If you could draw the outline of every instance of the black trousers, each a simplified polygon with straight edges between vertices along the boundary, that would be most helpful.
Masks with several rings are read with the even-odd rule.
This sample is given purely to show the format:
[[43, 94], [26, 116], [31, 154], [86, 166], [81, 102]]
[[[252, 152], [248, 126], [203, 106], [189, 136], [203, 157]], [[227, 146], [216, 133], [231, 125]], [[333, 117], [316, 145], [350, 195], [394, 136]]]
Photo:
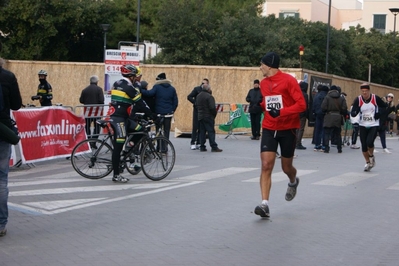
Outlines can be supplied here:
[[192, 126], [191, 144], [192, 145], [198, 144], [200, 143], [199, 138], [199, 129], [200, 129], [198, 117], [198, 112], [197, 108], [194, 107], [193, 109]]
[[334, 138], [336, 141], [337, 148], [338, 150], [342, 150], [341, 128], [341, 127], [324, 127], [324, 133], [323, 142], [323, 146], [324, 146], [326, 151], [328, 151], [330, 150], [330, 146], [329, 145], [330, 139], [332, 140], [334, 136]]
[[[96, 122], [98, 118], [85, 118], [86, 125], [85, 126], [86, 133], [88, 138], [98, 138], [98, 136], [100, 132], [100, 124], [99, 126]], [[91, 133], [91, 125], [92, 121], [94, 125], [94, 130], [92, 135]]]
[[[163, 127], [164, 135], [168, 140], [170, 136], [171, 124], [172, 118], [170, 117], [166, 118], [165, 117], [161, 126]], [[159, 129], [159, 125], [156, 126], [156, 131], [160, 130]]]
[[252, 136], [255, 137], [259, 137], [260, 135], [260, 130], [261, 126], [260, 121], [261, 123], [261, 117], [262, 113], [250, 113], [251, 124]]
[[206, 133], [208, 133], [209, 143], [212, 148], [212, 149], [216, 149], [218, 146], [216, 142], [215, 141], [215, 136], [216, 136], [214, 127], [215, 125], [215, 119], [213, 118], [204, 118], [200, 120], [199, 119], [200, 127], [200, 146], [203, 150], [206, 146], [205, 147], [206, 137]]

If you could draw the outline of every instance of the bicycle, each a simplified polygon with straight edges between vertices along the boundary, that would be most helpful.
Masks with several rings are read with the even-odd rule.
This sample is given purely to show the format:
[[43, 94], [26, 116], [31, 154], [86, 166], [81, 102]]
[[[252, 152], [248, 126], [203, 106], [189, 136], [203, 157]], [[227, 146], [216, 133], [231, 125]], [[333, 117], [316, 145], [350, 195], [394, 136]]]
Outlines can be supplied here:
[[[173, 144], [163, 136], [161, 131], [157, 137], [150, 133], [150, 129], [155, 124], [145, 120], [141, 115], [137, 115], [137, 120], [144, 129], [144, 131], [129, 133], [125, 143], [125, 147], [121, 155], [120, 168], [122, 173], [125, 168], [131, 175], [136, 175], [142, 170], [145, 176], [151, 180], [156, 181], [160, 181], [169, 175], [173, 168], [175, 163], [175, 150]], [[112, 143], [113, 136], [112, 132], [112, 128], [107, 120], [98, 120], [97, 123], [103, 128], [107, 130], [107, 134], [102, 140], [98, 139], [89, 139], [82, 141], [75, 146], [71, 155], [71, 162], [73, 167], [77, 173], [86, 178], [93, 179], [100, 179], [110, 174], [113, 170], [112, 163], [112, 154], [113, 150]], [[139, 135], [143, 135], [139, 142], [131, 146], [128, 145], [133, 135]], [[136, 167], [139, 163], [141, 168]]]

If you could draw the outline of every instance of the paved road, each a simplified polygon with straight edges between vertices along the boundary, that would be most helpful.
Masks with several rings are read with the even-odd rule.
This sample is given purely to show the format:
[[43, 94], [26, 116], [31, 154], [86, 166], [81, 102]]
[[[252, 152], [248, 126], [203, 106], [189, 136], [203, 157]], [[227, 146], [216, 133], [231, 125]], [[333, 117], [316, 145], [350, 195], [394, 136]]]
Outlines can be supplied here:
[[23, 165], [20, 169], [13, 169], [10, 174], [10, 218], [7, 235], [0, 239], [0, 266], [29, 265], [206, 265], [398, 265], [399, 257], [397, 236], [399, 232], [399, 190], [398, 165], [399, 143], [398, 138], [388, 138], [387, 142], [392, 154], [384, 154], [377, 138], [376, 167], [370, 172], [363, 172], [364, 163], [360, 150], [353, 150], [345, 147], [341, 155], [332, 149], [330, 155], [313, 151], [308, 139], [303, 142], [308, 150], [296, 152], [298, 156], [294, 161], [301, 179], [297, 197], [291, 202], [284, 201], [287, 179], [282, 173], [278, 159], [273, 176], [273, 184], [270, 201], [271, 219], [264, 220], [253, 214], [254, 207], [261, 201], [258, 181], [260, 161], [259, 156], [259, 141], [251, 141], [248, 136], [224, 139], [223, 135], [217, 135], [217, 141], [224, 152], [218, 153], [191, 151], [188, 138], [172, 138], [178, 156], [174, 170], [168, 178], [159, 182], [150, 181], [141, 174], [134, 176], [128, 184], [113, 184], [110, 176], [100, 180], [89, 180], [75, 174], [68, 160], [61, 160], [39, 163], [33, 169]]

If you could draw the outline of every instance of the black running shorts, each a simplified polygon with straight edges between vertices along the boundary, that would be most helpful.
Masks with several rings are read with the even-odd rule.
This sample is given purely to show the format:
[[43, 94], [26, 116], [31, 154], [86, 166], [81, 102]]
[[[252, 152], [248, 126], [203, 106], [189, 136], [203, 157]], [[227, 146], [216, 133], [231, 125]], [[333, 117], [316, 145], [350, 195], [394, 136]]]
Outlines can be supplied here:
[[282, 157], [289, 158], [293, 157], [296, 145], [296, 129], [280, 130], [273, 130], [263, 129], [262, 133], [261, 146], [261, 152], [271, 151], [272, 152], [276, 152], [279, 145], [281, 150], [280, 154]]

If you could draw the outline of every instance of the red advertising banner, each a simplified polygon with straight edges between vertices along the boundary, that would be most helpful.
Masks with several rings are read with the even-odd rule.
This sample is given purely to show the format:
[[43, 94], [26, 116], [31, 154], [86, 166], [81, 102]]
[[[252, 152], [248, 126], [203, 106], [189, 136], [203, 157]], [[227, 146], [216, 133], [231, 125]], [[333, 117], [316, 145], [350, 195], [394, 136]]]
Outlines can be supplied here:
[[17, 124], [21, 139], [18, 145], [20, 147], [22, 163], [31, 163], [51, 159], [70, 156], [71, 153], [76, 144], [86, 139], [85, 125], [85, 121], [84, 117], [77, 116], [69, 110], [62, 107], [46, 107], [34, 109], [22, 109], [12, 112]]

